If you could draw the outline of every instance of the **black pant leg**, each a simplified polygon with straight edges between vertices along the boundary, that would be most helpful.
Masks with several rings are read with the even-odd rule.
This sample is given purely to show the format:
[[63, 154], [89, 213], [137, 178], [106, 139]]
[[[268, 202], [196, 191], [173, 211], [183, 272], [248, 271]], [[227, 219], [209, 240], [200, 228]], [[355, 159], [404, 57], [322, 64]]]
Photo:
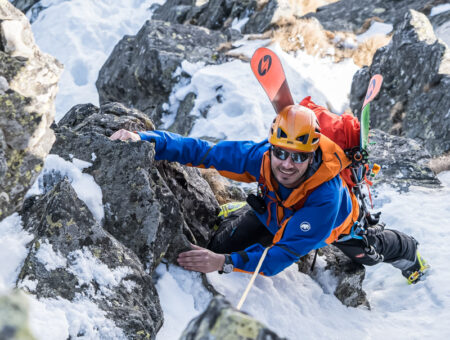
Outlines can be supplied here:
[[273, 239], [273, 236], [255, 214], [253, 210], [248, 205], [234, 212], [231, 216], [226, 218], [220, 223], [218, 231], [214, 234], [207, 248], [217, 253], [229, 253], [243, 250], [249, 246], [258, 243], [267, 246], [271, 244]]
[[[390, 263], [395, 267], [404, 270], [412, 266], [414, 263], [416, 255], [417, 242], [414, 238], [396, 230], [386, 229], [379, 235], [368, 238], [369, 244], [373, 246], [378, 253], [384, 256], [384, 262]], [[352, 239], [342, 242], [338, 242], [332, 243], [337, 247], [355, 262], [366, 265], [373, 265], [378, 263], [366, 254], [364, 250], [365, 244], [363, 240], [357, 239]]]

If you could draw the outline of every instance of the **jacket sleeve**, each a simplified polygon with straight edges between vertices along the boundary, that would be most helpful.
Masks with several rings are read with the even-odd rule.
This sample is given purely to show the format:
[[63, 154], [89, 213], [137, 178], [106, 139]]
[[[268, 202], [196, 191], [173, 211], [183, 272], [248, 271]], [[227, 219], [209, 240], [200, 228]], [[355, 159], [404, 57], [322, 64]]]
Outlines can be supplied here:
[[[214, 168], [220, 171], [243, 175], [248, 175], [254, 182], [259, 176], [260, 169], [263, 153], [267, 150], [268, 146], [267, 140], [260, 143], [248, 141], [222, 141], [216, 144], [200, 139], [184, 137], [174, 133], [154, 130], [156, 131], [138, 132], [142, 140], [150, 141], [155, 143], [155, 159], [160, 160], [175, 161], [187, 165], [206, 168]], [[227, 176], [239, 180], [239, 177]]]
[[[341, 178], [337, 177], [323, 184], [314, 191], [308, 198], [303, 208], [294, 213], [289, 219], [287, 223], [280, 241], [274, 244], [269, 250], [261, 268], [261, 273], [268, 276], [275, 275], [312, 250], [320, 248], [327, 245], [326, 240], [333, 229], [341, 225], [352, 212], [352, 206], [350, 197], [346, 188], [342, 186]], [[253, 272], [265, 248], [258, 244], [248, 247], [244, 252], [234, 253], [230, 255], [236, 268], [249, 272]]]

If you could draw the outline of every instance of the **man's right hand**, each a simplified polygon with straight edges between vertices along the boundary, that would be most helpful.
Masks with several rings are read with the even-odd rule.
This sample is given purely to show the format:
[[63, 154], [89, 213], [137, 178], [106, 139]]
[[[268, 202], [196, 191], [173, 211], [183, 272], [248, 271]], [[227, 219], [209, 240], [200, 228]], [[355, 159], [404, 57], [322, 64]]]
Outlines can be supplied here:
[[141, 139], [139, 135], [139, 134], [123, 129], [120, 129], [110, 136], [110, 140], [120, 140], [125, 141], [129, 140], [136, 141], [140, 141]]

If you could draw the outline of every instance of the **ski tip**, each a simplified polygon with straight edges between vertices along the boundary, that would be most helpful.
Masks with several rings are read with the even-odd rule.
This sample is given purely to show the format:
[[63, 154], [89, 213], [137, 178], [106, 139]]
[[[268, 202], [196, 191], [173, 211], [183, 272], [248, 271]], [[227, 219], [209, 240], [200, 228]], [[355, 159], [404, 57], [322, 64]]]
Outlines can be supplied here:
[[382, 75], [378, 74], [375, 74], [370, 80], [363, 105], [363, 108], [375, 98], [378, 94], [381, 88], [382, 83], [383, 79]]
[[294, 103], [292, 97], [281, 62], [277, 55], [270, 49], [262, 47], [257, 49], [253, 55], [250, 64], [251, 64], [251, 68], [256, 78], [266, 93], [277, 114], [285, 107]]

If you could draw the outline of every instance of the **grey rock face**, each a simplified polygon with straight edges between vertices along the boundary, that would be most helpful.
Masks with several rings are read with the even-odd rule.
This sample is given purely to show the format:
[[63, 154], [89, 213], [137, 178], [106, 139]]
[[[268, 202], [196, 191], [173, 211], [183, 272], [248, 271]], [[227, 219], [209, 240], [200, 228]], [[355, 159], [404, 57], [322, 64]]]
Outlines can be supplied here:
[[[78, 197], [68, 181], [63, 179], [52, 190], [40, 198], [32, 197], [25, 202], [22, 214], [25, 229], [34, 234], [33, 242], [18, 279], [18, 285], [34, 294], [39, 298], [61, 298], [71, 301], [78, 299], [86, 299], [96, 304], [125, 334], [128, 339], [154, 338], [162, 323], [162, 314], [157, 293], [150, 275], [146, 274], [141, 263], [135, 254], [126, 248], [102, 228], [94, 219], [90, 211]], [[39, 252], [51, 255], [54, 264], [41, 262]], [[35, 282], [36, 286], [27, 285], [31, 281]]]
[[11, 0], [13, 1], [9, 1], [18, 9], [21, 10], [24, 14], [33, 7], [33, 5], [40, 2], [40, 0]]
[[393, 24], [395, 27], [402, 22], [405, 14], [411, 9], [425, 13], [429, 13], [431, 7], [435, 6], [443, 2], [442, 0], [363, 0], [359, 1], [338, 1], [317, 9], [316, 13], [309, 13], [303, 17], [308, 18], [313, 17], [317, 18], [325, 29], [333, 31], [339, 30], [342, 31], [356, 31], [362, 27], [366, 20], [375, 17], [379, 18], [385, 22]]
[[371, 130], [370, 137], [369, 154], [370, 162], [379, 164], [381, 167], [381, 171], [376, 177], [374, 183], [375, 187], [380, 184], [385, 183], [395, 187], [401, 191], [407, 191], [411, 185], [430, 187], [436, 187], [440, 185], [440, 182], [428, 166], [431, 156], [417, 141], [407, 138], [391, 135], [379, 130]]
[[14, 212], [20, 209], [25, 194], [41, 171], [43, 160], [48, 153], [54, 140], [54, 136], [50, 126], [54, 118], [54, 100], [62, 65], [54, 58], [41, 52], [35, 44], [30, 26], [25, 16], [7, 1], [1, 1], [0, 6], [0, 155], [0, 220]]
[[188, 247], [186, 240], [182, 237], [183, 231], [194, 240], [204, 244], [209, 238], [209, 225], [214, 225], [218, 204], [208, 184], [201, 178], [196, 169], [187, 169], [175, 164], [159, 163], [154, 160], [154, 148], [151, 142], [130, 142], [110, 141], [107, 137], [120, 128], [132, 130], [152, 130], [153, 126], [148, 118], [137, 110], [128, 109], [117, 103], [104, 104], [100, 109], [92, 105], [80, 105], [72, 108], [55, 129], [57, 139], [51, 151], [68, 160], [70, 156], [93, 163], [85, 171], [93, 176], [97, 184], [101, 187], [105, 209], [104, 228], [137, 254], [142, 261], [149, 264], [151, 270], [157, 265], [162, 257], [169, 251], [172, 261], [177, 252], [169, 247], [180, 250]]
[[354, 75], [352, 85], [350, 103], [352, 110], [359, 115], [363, 99], [370, 77], [378, 72], [384, 76], [384, 82], [379, 95], [371, 104], [371, 126], [395, 134], [419, 140], [433, 156], [442, 154], [450, 150], [450, 74], [450, 52], [446, 45], [437, 40], [433, 32], [432, 26], [424, 15], [414, 11], [410, 11], [405, 16], [403, 23], [397, 28], [390, 44], [378, 50], [374, 56], [371, 68], [366, 67], [360, 70]]
[[212, 64], [219, 62], [223, 58], [217, 50], [218, 46], [227, 41], [226, 36], [218, 32], [212, 32], [207, 29], [188, 25], [173, 24], [157, 20], [153, 20], [145, 23], [136, 36], [125, 36], [116, 46], [99, 73], [99, 77], [96, 83], [101, 103], [112, 102], [120, 102], [129, 107], [137, 108], [149, 116], [159, 127], [161, 116], [163, 111], [162, 104], [166, 103], [174, 85], [178, 83], [181, 77], [189, 77], [185, 75], [175, 75], [174, 73], [184, 60], [194, 63], [201, 62]]
[[200, 174], [198, 169], [184, 166], [177, 163], [169, 163], [165, 161], [160, 161], [156, 166], [167, 185], [177, 198], [181, 208], [182, 214], [187, 223], [189, 228], [198, 244], [205, 247], [211, 235], [211, 231], [210, 227], [214, 221], [220, 210], [216, 198], [211, 190], [204, 190], [210, 186]]
[[253, 0], [236, 1], [234, 0], [216, 0], [208, 1], [202, 5], [196, 6], [196, 0], [168, 0], [154, 12], [152, 19], [168, 21], [168, 22], [184, 24], [186, 23], [205, 27], [211, 29], [219, 30], [231, 27], [231, 25], [234, 19], [243, 19], [250, 16], [255, 12], [257, 5], [257, 1]]
[[28, 312], [29, 310], [26, 295], [22, 292], [17, 290], [5, 295], [0, 295], [0, 339], [17, 340], [34, 340], [35, 338], [31, 333], [28, 326]]
[[181, 336], [179, 340], [223, 339], [246, 340], [273, 340], [284, 339], [250, 316], [235, 309], [222, 297], [215, 297], [210, 303], [207, 309], [199, 316], [191, 321]]
[[[353, 307], [364, 306], [370, 309], [370, 305], [365, 292], [362, 288], [362, 283], [365, 276], [365, 269], [363, 265], [353, 262], [342, 252], [336, 247], [330, 245], [319, 250], [319, 255], [325, 257], [326, 265], [323, 270], [330, 270], [332, 274], [336, 279], [336, 287], [333, 293], [343, 304], [349, 307]], [[314, 250], [300, 260], [299, 264], [299, 270], [304, 273], [308, 274], [320, 284], [322, 285], [320, 278], [322, 273], [316, 266], [311, 273], [311, 267], [313, 262], [315, 251]]]

